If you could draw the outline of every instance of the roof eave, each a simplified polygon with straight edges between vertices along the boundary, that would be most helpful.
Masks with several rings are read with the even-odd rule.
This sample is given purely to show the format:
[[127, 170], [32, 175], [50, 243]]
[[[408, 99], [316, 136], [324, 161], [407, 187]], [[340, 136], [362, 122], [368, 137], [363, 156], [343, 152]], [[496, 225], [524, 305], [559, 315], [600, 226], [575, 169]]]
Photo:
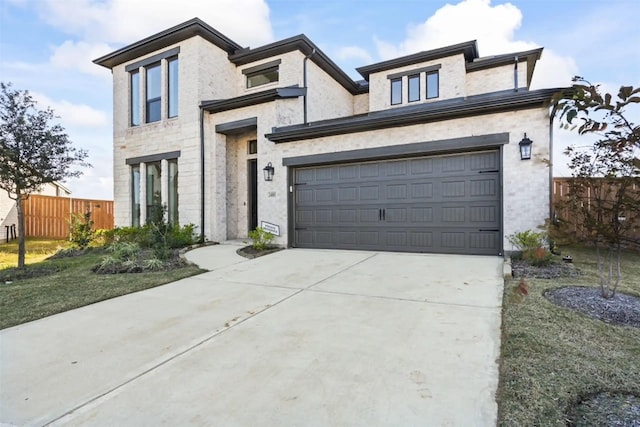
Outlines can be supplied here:
[[364, 79], [368, 81], [370, 74], [389, 70], [421, 62], [433, 60], [458, 54], [463, 54], [467, 63], [478, 57], [477, 42], [474, 40], [453, 45], [421, 52], [357, 68], [356, 70], [362, 75]]
[[[305, 127], [298, 125], [287, 128], [280, 128], [269, 134], [265, 135], [268, 139], [276, 143], [281, 143], [322, 137], [382, 129], [479, 115], [530, 108], [543, 105], [549, 101], [552, 95], [562, 89], [556, 88], [552, 89], [545, 89], [531, 92], [527, 91], [519, 96], [505, 96], [501, 99], [489, 98], [480, 98], [474, 101], [465, 101], [458, 104], [438, 108], [426, 108], [418, 110], [413, 109], [410, 111], [398, 114], [361, 116], [353, 120], [338, 119], [315, 125], [309, 125]], [[429, 106], [434, 107], [434, 103]]]
[[184, 40], [196, 36], [200, 36], [216, 45], [216, 46], [230, 54], [242, 48], [240, 45], [216, 30], [198, 18], [194, 18], [190, 20], [182, 23], [117, 50], [94, 60], [93, 62], [106, 68], [113, 69], [113, 67], [148, 54]]

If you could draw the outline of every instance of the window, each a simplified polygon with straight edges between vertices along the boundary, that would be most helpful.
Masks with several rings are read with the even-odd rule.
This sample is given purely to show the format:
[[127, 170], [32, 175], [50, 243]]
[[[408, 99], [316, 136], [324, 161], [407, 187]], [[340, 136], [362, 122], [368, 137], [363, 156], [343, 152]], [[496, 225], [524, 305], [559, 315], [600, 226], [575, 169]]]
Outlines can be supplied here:
[[252, 140], [248, 141], [248, 154], [256, 154], [257, 152], [257, 140]]
[[414, 102], [420, 100], [420, 75], [418, 74], [416, 75], [412, 75], [408, 77], [408, 102]]
[[131, 167], [131, 182], [132, 184], [131, 189], [132, 195], [131, 199], [132, 203], [131, 209], [132, 213], [132, 226], [140, 226], [140, 165], [135, 165]]
[[130, 101], [130, 109], [131, 113], [130, 118], [131, 126], [136, 126], [140, 125], [140, 75], [139, 71], [135, 71], [130, 74], [130, 88], [131, 94]]
[[391, 105], [395, 105], [403, 103], [402, 102], [402, 78], [391, 79]]
[[146, 204], [147, 208], [146, 215], [146, 221], [148, 222], [153, 219], [160, 219], [156, 216], [162, 212], [161, 183], [161, 162], [146, 163]]
[[247, 74], [247, 88], [251, 88], [262, 85], [270, 83], [279, 81], [279, 70], [277, 66], [272, 67], [251, 73]]
[[155, 64], [146, 68], [146, 122], [149, 123], [161, 120], [161, 70], [160, 63]]
[[168, 65], [167, 69], [168, 93], [168, 117], [170, 118], [178, 116], [178, 59], [177, 57], [169, 59], [167, 65]]
[[436, 71], [426, 73], [426, 86], [427, 90], [426, 99], [430, 99], [439, 97], [439, 73], [440, 72]]
[[178, 213], [178, 159], [172, 159], [168, 161], [168, 196], [167, 211], [168, 221], [173, 224], [178, 224], [179, 220]]

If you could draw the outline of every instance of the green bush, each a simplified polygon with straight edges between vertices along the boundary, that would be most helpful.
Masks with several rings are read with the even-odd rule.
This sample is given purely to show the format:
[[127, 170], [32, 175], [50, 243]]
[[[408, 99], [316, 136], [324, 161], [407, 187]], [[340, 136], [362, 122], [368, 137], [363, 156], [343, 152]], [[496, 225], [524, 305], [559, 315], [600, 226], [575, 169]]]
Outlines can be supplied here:
[[249, 232], [248, 235], [253, 241], [252, 247], [257, 250], [263, 250], [267, 248], [271, 243], [274, 240], [275, 236], [271, 233], [264, 230], [260, 227], [258, 227], [254, 230]]
[[102, 247], [106, 247], [114, 243], [116, 236], [116, 229], [97, 229], [94, 233], [94, 239], [92, 243], [92, 246]]
[[551, 261], [552, 255], [546, 247], [545, 247], [548, 240], [546, 232], [536, 232], [532, 230], [525, 230], [527, 231], [515, 233], [509, 236], [508, 237], [509, 242], [519, 250], [521, 254], [516, 254], [512, 259], [522, 259], [535, 266], [543, 266], [548, 265]]
[[70, 241], [77, 247], [81, 249], [87, 248], [94, 238], [93, 226], [94, 222], [91, 218], [91, 212], [87, 211], [84, 215], [74, 214], [71, 216], [70, 227]]

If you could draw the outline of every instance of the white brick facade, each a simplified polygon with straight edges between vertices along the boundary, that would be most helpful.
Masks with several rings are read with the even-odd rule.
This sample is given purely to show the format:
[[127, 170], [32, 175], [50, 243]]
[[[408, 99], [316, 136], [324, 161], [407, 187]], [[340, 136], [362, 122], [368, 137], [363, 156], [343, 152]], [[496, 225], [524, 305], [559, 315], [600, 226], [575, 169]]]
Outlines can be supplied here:
[[[364, 74], [368, 85], [353, 82], [304, 37], [251, 50], [242, 49], [197, 19], [155, 36], [155, 46], [132, 45], [95, 61], [112, 69], [114, 85], [114, 184], [116, 225], [125, 226], [132, 224], [132, 164], [159, 159], [162, 163], [162, 200], [166, 200], [167, 153], [178, 153], [179, 187], [179, 220], [181, 224], [192, 223], [204, 228], [205, 238], [216, 241], [247, 237], [250, 221], [249, 160], [257, 159], [258, 220], [280, 225], [281, 234], [275, 241], [282, 246], [290, 245], [289, 226], [292, 220], [289, 203], [290, 175], [282, 160], [287, 158], [504, 133], [508, 133], [508, 143], [502, 146], [502, 231], [504, 235], [537, 227], [549, 216], [549, 171], [547, 163], [551, 145], [548, 112], [543, 103], [527, 99], [530, 73], [526, 66], [534, 63], [541, 51], [527, 52], [528, 62], [520, 61], [517, 68], [518, 84], [515, 89], [513, 60], [507, 55], [481, 67], [470, 65], [477, 54], [474, 42], [369, 66]], [[145, 60], [179, 47], [179, 116], [169, 119], [166, 113], [166, 59], [162, 58], [162, 120], [130, 127], [130, 66], [140, 63], [143, 76]], [[408, 104], [406, 97], [407, 77], [413, 70], [438, 69], [439, 93], [437, 98], [427, 99], [423, 72], [420, 101]], [[247, 89], [245, 70], [278, 63], [278, 81]], [[368, 127], [345, 131], [339, 128], [379, 114], [380, 120], [388, 120], [387, 113], [399, 117], [397, 124], [381, 126], [374, 121]], [[390, 106], [390, 76], [403, 75], [403, 104]], [[289, 142], [276, 143], [266, 135], [288, 132], [288, 127], [312, 132]], [[520, 161], [518, 143], [525, 134], [534, 141], [532, 161]], [[464, 103], [468, 98], [484, 101], [470, 113], [459, 113], [453, 106]], [[269, 161], [275, 168], [274, 181], [264, 181], [261, 171]], [[441, 117], [410, 121], [410, 112], [425, 114], [435, 110]], [[505, 106], [511, 94], [526, 100], [512, 108]], [[308, 124], [304, 122], [304, 67], [307, 63], [306, 114]], [[494, 93], [503, 104], [496, 106], [482, 96]], [[249, 140], [257, 140], [257, 154], [248, 154]], [[145, 177], [141, 176], [140, 201], [144, 205]], [[327, 135], [313, 131], [337, 123]], [[144, 102], [144, 82], [142, 78], [140, 99]], [[201, 171], [201, 155], [204, 159], [204, 177]], [[186, 31], [192, 29], [201, 31], [195, 35]]]

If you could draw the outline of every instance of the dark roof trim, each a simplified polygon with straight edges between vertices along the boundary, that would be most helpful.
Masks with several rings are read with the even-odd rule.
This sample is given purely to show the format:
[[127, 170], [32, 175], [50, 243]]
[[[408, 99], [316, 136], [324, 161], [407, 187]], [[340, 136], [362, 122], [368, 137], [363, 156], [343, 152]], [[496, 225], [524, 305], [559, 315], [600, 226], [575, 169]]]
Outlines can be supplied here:
[[466, 64], [466, 72], [472, 72], [495, 67], [513, 64], [515, 59], [517, 58], [518, 62], [527, 62], [527, 85], [529, 86], [531, 81], [536, 63], [541, 57], [543, 48], [539, 48], [530, 50], [475, 59], [474, 61]]
[[111, 69], [118, 65], [138, 58], [171, 45], [196, 36], [200, 36], [219, 47], [221, 49], [230, 54], [242, 48], [241, 46], [196, 17], [190, 20], [129, 45], [96, 59], [93, 62], [104, 67]]
[[354, 162], [359, 161], [397, 158], [414, 157], [445, 152], [449, 153], [454, 152], [479, 150], [503, 145], [509, 143], [509, 133], [491, 134], [423, 142], [353, 150], [284, 158], [282, 162], [283, 166], [304, 166], [337, 163]]
[[257, 72], [262, 71], [275, 67], [279, 66], [282, 62], [280, 58], [276, 60], [272, 61], [247, 68], [242, 70], [242, 74], [245, 75]]
[[200, 103], [200, 108], [210, 113], [216, 113], [254, 105], [273, 101], [277, 99], [296, 98], [306, 94], [306, 88], [301, 88], [297, 86], [291, 86], [293, 87], [277, 88], [249, 94], [233, 98], [218, 100], [204, 101]]
[[391, 74], [387, 76], [387, 79], [395, 79], [401, 77], [419, 74], [425, 72], [429, 72], [436, 71], [441, 69], [441, 64], [438, 64], [429, 66], [405, 71], [398, 73]]
[[272, 133], [265, 135], [268, 139], [276, 143], [288, 142], [344, 134], [368, 131], [467, 117], [528, 108], [540, 107], [550, 100], [551, 96], [560, 90], [556, 88], [533, 91], [525, 91], [515, 92], [511, 90], [468, 97], [409, 106], [380, 111], [346, 118], [334, 119], [307, 125], [299, 125], [277, 128]]
[[130, 64], [125, 67], [125, 71], [128, 72], [139, 69], [139, 68], [158, 62], [163, 59], [172, 57], [178, 55], [180, 51], [180, 47], [179, 46], [164, 52], [159, 53], [143, 60]]
[[437, 59], [458, 54], [463, 54], [467, 63], [478, 57], [476, 40], [422, 52], [385, 61], [370, 65], [357, 68], [356, 70], [368, 81], [370, 74], [389, 70], [418, 63]]
[[312, 54], [309, 59], [312, 61], [341, 85], [352, 94], [367, 93], [367, 87], [364, 87], [355, 82], [323, 52], [309, 39], [303, 34], [302, 34], [252, 49], [244, 49], [229, 55], [229, 60], [237, 66], [238, 66], [284, 54], [296, 50], [298, 50], [306, 56]]
[[128, 165], [134, 165], [142, 163], [147, 163], [159, 161], [167, 159], [175, 159], [180, 157], [181, 153], [178, 149], [178, 151], [167, 152], [144, 156], [136, 157], [129, 158], [124, 161]]
[[257, 129], [257, 117], [250, 118], [229, 122], [215, 125], [215, 131], [226, 135], [230, 135], [240, 133], [246, 131], [253, 130]]

